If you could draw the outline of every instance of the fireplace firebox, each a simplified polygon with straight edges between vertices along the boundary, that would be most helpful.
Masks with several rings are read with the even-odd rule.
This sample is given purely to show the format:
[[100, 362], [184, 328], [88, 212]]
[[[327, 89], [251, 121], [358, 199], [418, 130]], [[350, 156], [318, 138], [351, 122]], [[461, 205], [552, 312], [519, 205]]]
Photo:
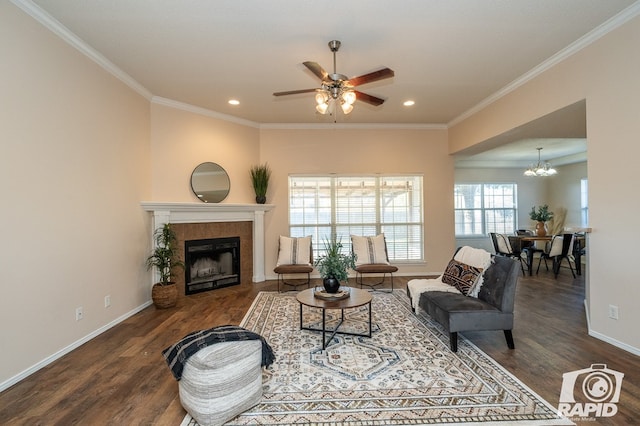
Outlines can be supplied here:
[[185, 294], [188, 295], [234, 285], [240, 284], [240, 237], [235, 237], [194, 240], [185, 241]]

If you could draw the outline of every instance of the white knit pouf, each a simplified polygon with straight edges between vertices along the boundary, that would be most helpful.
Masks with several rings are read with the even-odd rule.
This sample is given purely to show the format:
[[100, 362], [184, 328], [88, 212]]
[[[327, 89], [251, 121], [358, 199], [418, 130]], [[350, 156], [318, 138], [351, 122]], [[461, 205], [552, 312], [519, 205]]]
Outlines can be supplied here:
[[182, 405], [189, 414], [202, 426], [221, 425], [260, 402], [262, 395], [262, 369], [261, 364], [262, 344], [260, 340], [249, 340], [217, 343], [202, 349], [188, 359], [185, 365], [179, 385], [179, 394]]

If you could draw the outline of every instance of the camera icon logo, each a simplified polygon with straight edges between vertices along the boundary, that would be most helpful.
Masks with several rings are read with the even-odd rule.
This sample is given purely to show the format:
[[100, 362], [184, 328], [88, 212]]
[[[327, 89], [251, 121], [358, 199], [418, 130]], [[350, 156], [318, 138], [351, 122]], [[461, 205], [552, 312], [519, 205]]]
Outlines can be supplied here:
[[585, 417], [593, 415], [599, 417], [609, 417], [617, 414], [617, 408], [615, 404], [619, 402], [620, 395], [624, 374], [620, 372], [607, 368], [606, 364], [592, 364], [590, 368], [577, 370], [563, 374], [563, 381], [559, 401], [559, 414], [569, 416], [578, 416]]

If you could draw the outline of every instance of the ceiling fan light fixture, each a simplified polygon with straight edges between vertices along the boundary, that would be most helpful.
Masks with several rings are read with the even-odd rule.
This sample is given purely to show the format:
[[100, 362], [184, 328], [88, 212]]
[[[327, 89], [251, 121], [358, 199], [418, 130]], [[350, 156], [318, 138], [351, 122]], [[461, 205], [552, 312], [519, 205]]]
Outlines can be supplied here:
[[349, 114], [353, 109], [353, 105], [345, 102], [341, 104], [341, 107], [345, 115]]
[[315, 97], [315, 99], [318, 105], [325, 104], [327, 103], [329, 99], [329, 95], [324, 91], [318, 91], [318, 92]]
[[321, 103], [323, 104], [318, 104], [316, 107], [317, 112], [318, 112], [321, 114], [326, 114], [329, 106], [328, 103]]
[[355, 87], [377, 81], [394, 77], [394, 71], [386, 67], [360, 76], [350, 78], [343, 74], [338, 73], [336, 67], [336, 54], [342, 43], [336, 39], [327, 43], [333, 55], [333, 73], [326, 72], [317, 62], [307, 61], [302, 63], [308, 70], [321, 80], [321, 86], [317, 89], [307, 89], [278, 92], [273, 93], [274, 96], [294, 95], [304, 93], [316, 92], [315, 98], [316, 104], [316, 111], [321, 114], [335, 115], [339, 105], [344, 114], [348, 114], [353, 110], [355, 101], [360, 101], [374, 106], [378, 106], [384, 103], [385, 99], [354, 90]]
[[342, 93], [342, 98], [345, 104], [351, 105], [355, 102], [356, 98], [356, 93], [352, 90], [347, 90]]

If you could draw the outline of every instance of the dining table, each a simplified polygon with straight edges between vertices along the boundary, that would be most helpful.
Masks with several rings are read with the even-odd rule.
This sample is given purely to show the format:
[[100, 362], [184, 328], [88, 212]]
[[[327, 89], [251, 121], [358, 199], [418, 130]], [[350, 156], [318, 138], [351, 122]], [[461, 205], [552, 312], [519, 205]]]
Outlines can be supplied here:
[[[553, 236], [549, 235], [542, 236], [532, 235], [517, 235], [515, 236], [509, 236], [510, 242], [512, 246], [517, 248], [521, 251], [525, 251], [527, 255], [527, 263], [529, 275], [532, 276], [533, 266], [533, 257], [536, 252], [543, 252], [544, 249], [535, 247], [535, 243], [540, 241], [545, 243], [552, 240]], [[584, 253], [585, 245], [585, 239], [584, 235], [576, 234], [574, 242], [573, 253], [575, 260], [576, 271], [577, 275], [581, 275], [581, 258]], [[522, 243], [533, 242], [529, 245]]]

